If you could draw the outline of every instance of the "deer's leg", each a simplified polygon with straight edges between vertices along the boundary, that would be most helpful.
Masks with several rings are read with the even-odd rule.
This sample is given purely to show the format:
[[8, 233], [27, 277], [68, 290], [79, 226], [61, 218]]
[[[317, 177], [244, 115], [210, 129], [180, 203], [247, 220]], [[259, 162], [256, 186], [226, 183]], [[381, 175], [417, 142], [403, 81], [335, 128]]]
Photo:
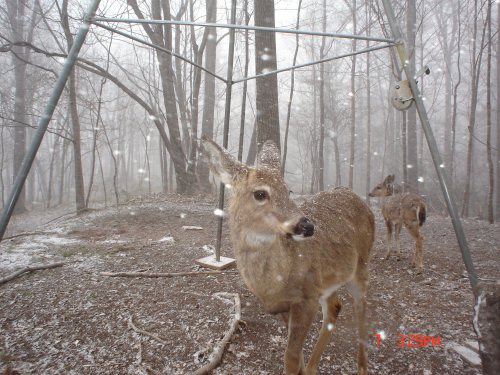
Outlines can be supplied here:
[[358, 375], [368, 375], [367, 368], [366, 341], [367, 334], [365, 322], [366, 308], [366, 292], [368, 284], [368, 277], [367, 270], [358, 272], [355, 279], [347, 284], [346, 285], [347, 289], [354, 299], [354, 304], [358, 328], [358, 355], [357, 359], [358, 365]]
[[341, 309], [341, 304], [335, 292], [328, 297], [320, 299], [323, 315], [323, 322], [320, 330], [319, 335], [307, 365], [306, 374], [309, 375], [317, 375], [317, 367], [320, 361], [321, 356], [329, 342], [331, 334]]
[[303, 346], [311, 325], [316, 315], [318, 307], [318, 301], [313, 299], [308, 299], [299, 304], [292, 305], [289, 313], [288, 334], [288, 339], [287, 348], [285, 354], [285, 375], [306, 375], [304, 364], [303, 353]]
[[386, 254], [385, 258], [388, 259], [389, 259], [390, 255], [390, 244], [392, 235], [392, 231], [393, 227], [392, 222], [389, 220], [385, 220], [386, 225], [387, 229], [386, 236]]
[[417, 268], [418, 273], [423, 273], [423, 252], [422, 248], [423, 240], [418, 224], [412, 226], [409, 231], [415, 241], [415, 250], [411, 265]]
[[396, 254], [398, 262], [400, 260], [401, 260], [400, 240], [400, 234], [402, 226], [402, 223], [396, 223], [395, 225], [395, 229], [394, 233], [396, 246]]

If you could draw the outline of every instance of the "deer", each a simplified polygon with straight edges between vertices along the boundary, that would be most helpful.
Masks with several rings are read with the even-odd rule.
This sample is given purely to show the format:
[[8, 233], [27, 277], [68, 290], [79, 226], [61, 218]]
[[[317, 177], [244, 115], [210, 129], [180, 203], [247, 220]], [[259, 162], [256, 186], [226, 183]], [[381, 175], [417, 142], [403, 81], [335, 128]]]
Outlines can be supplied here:
[[396, 190], [394, 182], [395, 178], [394, 174], [388, 176], [380, 183], [375, 186], [369, 194], [370, 197], [379, 197], [383, 198], [381, 210], [387, 229], [386, 238], [386, 254], [385, 259], [389, 259], [391, 251], [391, 239], [394, 226], [394, 234], [396, 245], [396, 252], [397, 260], [401, 260], [400, 241], [400, 234], [402, 226], [406, 227], [408, 231], [415, 241], [415, 249], [411, 264], [412, 267], [417, 268], [418, 273], [423, 273], [423, 237], [420, 230], [426, 219], [426, 205], [423, 199], [417, 194], [407, 192], [403, 194], [402, 190]]
[[[281, 315], [287, 326], [288, 335], [284, 359], [284, 368], [287, 375], [316, 375], [321, 355], [329, 342], [331, 333], [341, 309], [341, 303], [336, 292], [344, 284], [354, 300], [358, 333], [358, 349], [357, 358], [358, 374], [367, 375], [366, 336], [365, 316], [370, 254], [374, 239], [375, 217], [367, 204], [348, 188], [336, 188], [316, 194], [310, 202], [297, 206], [289, 195], [289, 190], [281, 174], [280, 152], [272, 141], [266, 141], [258, 155], [256, 166], [248, 166], [235, 159], [229, 152], [207, 137], [202, 137], [202, 144], [211, 172], [231, 191], [228, 207], [229, 228], [238, 270], [248, 289], [257, 297], [266, 312]], [[304, 343], [317, 314], [320, 306], [323, 318], [319, 334], [306, 366], [303, 351]]]

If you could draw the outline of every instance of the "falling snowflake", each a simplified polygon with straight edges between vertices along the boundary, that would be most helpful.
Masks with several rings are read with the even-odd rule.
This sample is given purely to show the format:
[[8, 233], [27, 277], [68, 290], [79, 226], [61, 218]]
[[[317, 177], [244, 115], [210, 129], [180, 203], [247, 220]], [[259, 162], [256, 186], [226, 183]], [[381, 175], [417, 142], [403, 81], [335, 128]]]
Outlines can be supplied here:
[[271, 61], [273, 57], [272, 55], [268, 54], [262, 54], [262, 56], [260, 57], [262, 61]]
[[418, 177], [417, 181], [418, 180], [420, 182], [424, 182], [424, 179], [422, 176]]
[[225, 212], [221, 209], [218, 208], [214, 210], [214, 215], [216, 216], [223, 217], [225, 216]]

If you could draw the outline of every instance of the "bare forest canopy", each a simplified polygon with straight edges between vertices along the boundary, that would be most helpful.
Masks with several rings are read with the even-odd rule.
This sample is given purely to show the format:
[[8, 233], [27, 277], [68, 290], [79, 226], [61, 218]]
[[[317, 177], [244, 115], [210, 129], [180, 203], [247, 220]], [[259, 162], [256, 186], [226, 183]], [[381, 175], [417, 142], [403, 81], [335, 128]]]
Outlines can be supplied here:
[[[158, 192], [188, 194], [213, 191], [215, 187], [199, 148], [199, 139], [205, 134], [222, 144], [227, 84], [204, 70], [226, 78], [228, 55], [229, 29], [186, 25], [171, 25], [106, 22], [120, 34], [93, 24], [60, 100], [16, 208], [18, 212], [70, 203], [80, 210], [99, 204], [117, 204], [134, 195]], [[446, 209], [433, 164], [414, 107], [403, 113], [390, 104], [391, 88], [405, 76], [392, 47], [304, 67], [255, 80], [238, 81], [248, 76], [375, 47], [381, 42], [306, 35], [259, 33], [242, 29], [236, 31], [232, 93], [229, 128], [228, 149], [241, 160], [252, 164], [258, 144], [270, 137], [280, 144], [285, 178], [294, 194], [310, 194], [331, 186], [346, 185], [365, 198], [372, 187], [390, 173], [404, 189], [424, 196], [430, 210], [444, 214]], [[499, 36], [500, 2], [492, 0], [413, 0], [391, 1], [403, 32], [412, 70], [417, 71], [427, 64], [431, 73], [417, 79], [437, 141], [454, 196], [463, 216], [475, 216], [492, 221], [500, 217], [500, 115], [499, 108], [500, 40]], [[0, 194], [4, 206], [24, 155], [90, 0], [0, 0]], [[291, 0], [275, 2], [238, 0], [235, 23], [393, 39], [380, 0], [337, 1]], [[135, 19], [151, 19], [230, 24], [230, 2], [179, 0], [101, 0], [97, 17]], [[139, 40], [161, 47], [155, 50]]]

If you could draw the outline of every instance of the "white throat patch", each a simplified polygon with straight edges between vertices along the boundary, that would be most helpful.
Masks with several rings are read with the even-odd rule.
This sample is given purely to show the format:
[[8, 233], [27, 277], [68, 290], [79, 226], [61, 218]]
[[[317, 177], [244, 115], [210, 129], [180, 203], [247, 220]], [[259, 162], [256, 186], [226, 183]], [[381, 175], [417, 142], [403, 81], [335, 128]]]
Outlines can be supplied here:
[[268, 245], [275, 241], [276, 237], [277, 239], [277, 234], [268, 233], [248, 232], [246, 235], [245, 240], [248, 246], [255, 247], [263, 246]]

